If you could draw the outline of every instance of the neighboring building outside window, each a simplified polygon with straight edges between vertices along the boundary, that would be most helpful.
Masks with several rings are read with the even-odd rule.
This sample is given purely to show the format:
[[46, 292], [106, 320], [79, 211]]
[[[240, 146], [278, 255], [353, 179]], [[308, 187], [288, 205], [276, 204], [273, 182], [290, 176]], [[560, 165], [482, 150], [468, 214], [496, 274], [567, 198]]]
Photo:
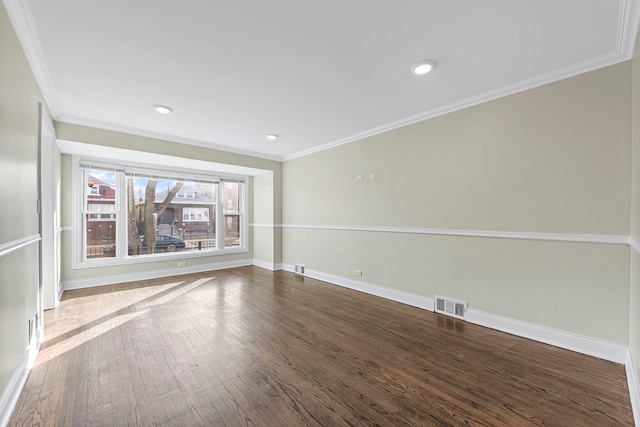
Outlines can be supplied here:
[[83, 201], [83, 211], [85, 215], [84, 238], [84, 254], [87, 259], [110, 257], [114, 255], [102, 251], [105, 245], [115, 244], [116, 240], [116, 173], [104, 170], [91, 169], [86, 171], [86, 177], [82, 184], [86, 189], [86, 196]]
[[[78, 161], [82, 177], [84, 225], [82, 235], [74, 241], [82, 245], [81, 256], [74, 261], [77, 265], [87, 262], [104, 265], [133, 262], [137, 259], [170, 256], [175, 253], [182, 257], [192, 254], [192, 256], [223, 254], [229, 251], [246, 251], [248, 242], [246, 216], [240, 200], [244, 193], [246, 178], [204, 178], [200, 176], [195, 180], [189, 180], [189, 172], [182, 172], [184, 179], [180, 179], [172, 172], [170, 178], [163, 179], [156, 174], [148, 175], [132, 167], [120, 166], [112, 169], [84, 166], [82, 161]], [[146, 200], [147, 194], [154, 194], [153, 201]], [[153, 236], [146, 240], [145, 235]]]

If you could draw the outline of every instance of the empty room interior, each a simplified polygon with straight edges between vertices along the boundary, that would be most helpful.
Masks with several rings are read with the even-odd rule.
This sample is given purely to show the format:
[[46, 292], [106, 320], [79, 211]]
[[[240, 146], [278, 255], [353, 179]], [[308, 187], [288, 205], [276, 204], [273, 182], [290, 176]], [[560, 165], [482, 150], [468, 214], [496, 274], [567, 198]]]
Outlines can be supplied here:
[[300, 2], [142, 1], [3, 0], [0, 9], [0, 196], [7, 204], [0, 212], [0, 426], [396, 426], [640, 426], [640, 0], [597, 0]]

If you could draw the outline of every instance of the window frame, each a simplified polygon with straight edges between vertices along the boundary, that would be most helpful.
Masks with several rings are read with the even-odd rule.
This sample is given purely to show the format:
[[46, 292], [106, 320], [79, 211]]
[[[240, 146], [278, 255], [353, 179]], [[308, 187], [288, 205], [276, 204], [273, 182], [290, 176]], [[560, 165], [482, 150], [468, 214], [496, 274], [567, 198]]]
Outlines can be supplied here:
[[[203, 222], [205, 221], [210, 222], [210, 219], [208, 215], [209, 211], [209, 207], [200, 207], [188, 206], [181, 209], [183, 209], [182, 214], [183, 218], [181, 222]], [[185, 211], [188, 210], [189, 212], [189, 216], [193, 215], [197, 215], [195, 219], [184, 219], [185, 217]], [[194, 213], [190, 212], [192, 210], [196, 210], [194, 211], [200, 210], [202, 211], [203, 219], [197, 219], [198, 212]], [[204, 212], [208, 213], [207, 214], [207, 218], [205, 220], [204, 217]]]
[[[169, 168], [159, 165], [136, 163], [130, 163], [119, 161], [113, 163], [100, 159], [74, 155], [72, 159], [72, 214], [73, 220], [72, 269], [79, 269], [154, 262], [170, 260], [218, 256], [250, 252], [249, 243], [249, 177], [245, 175], [234, 175], [226, 173], [214, 173], [182, 168]], [[126, 170], [134, 171], [139, 169], [161, 171], [167, 174], [177, 174], [197, 181], [199, 177], [218, 181], [216, 189], [216, 249], [198, 251], [170, 252], [133, 256], [128, 255], [127, 244], [128, 237], [127, 228], [127, 183]], [[112, 257], [87, 259], [86, 251], [85, 209], [87, 201], [88, 186], [84, 185], [86, 173], [86, 169], [81, 168], [81, 163], [90, 163], [92, 168], [116, 172], [115, 218], [102, 221], [115, 221], [116, 233], [116, 255]], [[224, 216], [219, 216], [222, 210], [223, 186], [223, 179], [243, 181], [241, 200], [241, 246], [229, 248], [219, 245], [220, 241], [224, 242]]]

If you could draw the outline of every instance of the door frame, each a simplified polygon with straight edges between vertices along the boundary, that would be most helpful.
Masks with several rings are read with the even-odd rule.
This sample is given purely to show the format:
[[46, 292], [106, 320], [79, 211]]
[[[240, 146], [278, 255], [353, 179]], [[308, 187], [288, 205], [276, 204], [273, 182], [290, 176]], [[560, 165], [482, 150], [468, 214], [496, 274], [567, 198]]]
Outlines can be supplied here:
[[39, 110], [40, 185], [41, 213], [40, 217], [41, 237], [41, 291], [42, 310], [46, 310], [58, 307], [60, 300], [60, 229], [59, 196], [59, 181], [58, 170], [59, 166], [56, 160], [56, 133], [52, 121], [46, 112], [41, 102]]

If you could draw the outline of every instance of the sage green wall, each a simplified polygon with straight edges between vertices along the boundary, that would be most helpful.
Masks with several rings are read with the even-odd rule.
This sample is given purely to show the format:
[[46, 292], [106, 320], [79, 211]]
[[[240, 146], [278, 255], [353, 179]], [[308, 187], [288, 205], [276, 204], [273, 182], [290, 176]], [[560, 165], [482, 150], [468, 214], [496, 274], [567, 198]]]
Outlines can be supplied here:
[[[273, 176], [274, 182], [281, 179], [281, 163], [269, 160], [151, 138], [59, 122], [55, 122], [57, 139], [133, 150], [184, 158], [201, 160], [269, 170]], [[177, 261], [159, 261], [108, 267], [73, 269], [71, 260], [73, 232], [67, 231], [62, 233], [62, 281], [89, 279], [115, 275], [149, 272], [161, 269], [177, 268]], [[62, 171], [63, 206], [62, 211], [63, 225], [69, 226], [73, 225], [71, 192], [71, 161], [69, 155], [64, 155]], [[252, 259], [253, 253], [251, 249], [249, 253], [195, 258], [188, 259], [188, 266], [193, 266], [230, 261]], [[265, 243], [262, 235], [254, 236], [250, 227], [250, 242], [257, 243], [263, 248]], [[273, 187], [272, 201], [280, 200], [279, 188]], [[278, 211], [274, 211], [274, 220], [280, 220]], [[271, 252], [280, 249], [272, 247]], [[250, 219], [254, 213], [249, 212]]]
[[[0, 5], [0, 183], [0, 198], [11, 203], [0, 211], [0, 244], [4, 244], [39, 233], [39, 220], [36, 210], [36, 201], [38, 197], [38, 152], [39, 104], [43, 99], [3, 5]], [[38, 305], [39, 271], [39, 250], [36, 242], [0, 258], [0, 397], [4, 394], [11, 378], [15, 373], [28, 349], [28, 320], [36, 312]]]
[[253, 217], [251, 222], [259, 226], [252, 227], [253, 235], [253, 245], [252, 247], [255, 259], [269, 263], [274, 263], [275, 248], [274, 239], [274, 226], [273, 228], [275, 214], [274, 207], [274, 184], [273, 173], [267, 173], [252, 177], [253, 190], [252, 193], [252, 205]]
[[[530, 241], [524, 240], [349, 231], [333, 231], [310, 229], [284, 229], [284, 258], [286, 263], [301, 262], [307, 268], [431, 298], [436, 294], [467, 301], [473, 309], [626, 345], [628, 340], [629, 323], [629, 311], [618, 309], [629, 296], [629, 250], [627, 246], [558, 242]], [[363, 277], [353, 277], [354, 269], [363, 271]]]
[[[632, 166], [631, 205], [631, 238], [640, 243], [640, 43], [636, 43], [636, 50], [632, 64], [633, 71], [632, 82], [632, 151], [631, 162]], [[637, 372], [637, 377], [640, 378], [640, 254], [633, 248], [631, 254], [632, 261], [630, 303], [630, 349]]]
[[[288, 224], [364, 226], [607, 235], [627, 236], [630, 230], [631, 64], [626, 62], [461, 110], [290, 161], [283, 164], [283, 223]], [[629, 338], [629, 313], [628, 308], [630, 259], [628, 246], [348, 231], [314, 230], [284, 227], [283, 234], [283, 263], [305, 263], [307, 268], [429, 297], [436, 293], [468, 301], [471, 308], [626, 345]], [[352, 276], [355, 268], [363, 271], [362, 278]], [[357, 183], [355, 176], [364, 174], [365, 180]], [[370, 173], [378, 174], [375, 180], [366, 179]]]

